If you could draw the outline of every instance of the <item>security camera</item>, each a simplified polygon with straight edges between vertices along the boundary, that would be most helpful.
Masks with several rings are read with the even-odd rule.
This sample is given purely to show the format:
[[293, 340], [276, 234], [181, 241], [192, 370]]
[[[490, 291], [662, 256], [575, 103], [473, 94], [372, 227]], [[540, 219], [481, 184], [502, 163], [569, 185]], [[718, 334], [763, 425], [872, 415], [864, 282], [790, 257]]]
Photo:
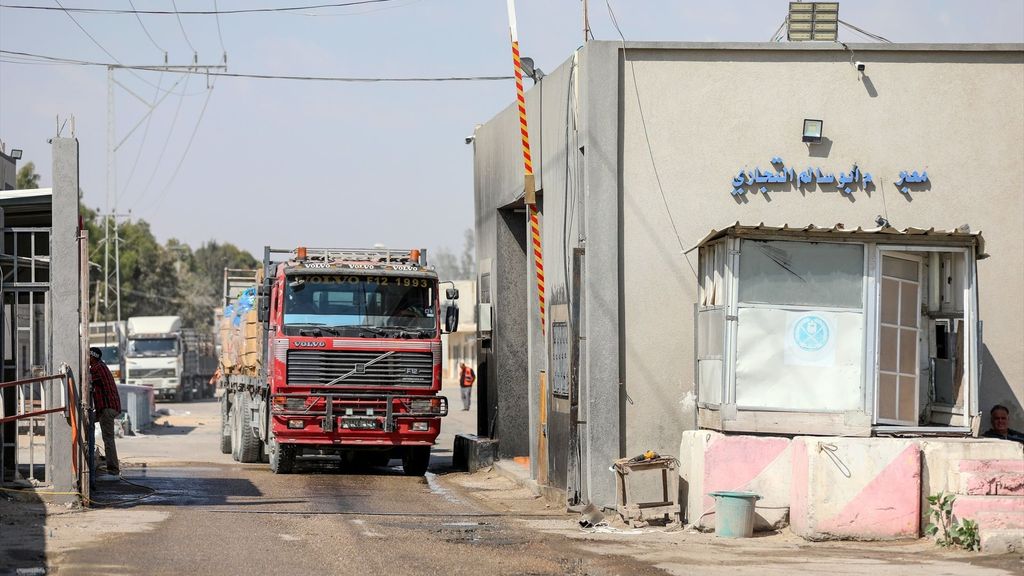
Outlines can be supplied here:
[[856, 64], [856, 68], [859, 72], [863, 72], [866, 68], [866, 64], [865, 63], [861, 61], [857, 61]]
[[466, 145], [472, 144], [475, 140], [475, 135], [469, 135], [471, 136], [466, 136], [464, 140]]

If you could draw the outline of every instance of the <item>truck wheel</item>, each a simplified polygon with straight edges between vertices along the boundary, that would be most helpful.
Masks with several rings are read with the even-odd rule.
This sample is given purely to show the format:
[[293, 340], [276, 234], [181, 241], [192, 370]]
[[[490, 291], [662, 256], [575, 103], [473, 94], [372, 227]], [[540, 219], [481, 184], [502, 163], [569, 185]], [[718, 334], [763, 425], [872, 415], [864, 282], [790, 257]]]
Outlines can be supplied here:
[[232, 449], [231, 418], [229, 405], [227, 399], [227, 394], [220, 399], [221, 424], [220, 447], [221, 453], [226, 454], [232, 454]]
[[239, 422], [239, 461], [245, 463], [255, 463], [261, 461], [262, 441], [252, 433], [252, 411], [249, 406], [250, 402], [250, 397], [249, 393], [244, 391], [240, 393], [241, 400], [240, 402], [238, 422]]
[[230, 419], [230, 434], [231, 452], [232, 456], [235, 461], [240, 461], [241, 440], [240, 421], [240, 408], [242, 393], [237, 391], [231, 394], [232, 400], [229, 411]]
[[193, 398], [193, 392], [190, 384], [182, 383], [182, 390], [181, 394], [182, 396], [181, 401], [187, 402], [191, 402]]
[[180, 383], [179, 386], [175, 392], [173, 393], [175, 402], [182, 402], [184, 397], [184, 390]]
[[290, 474], [293, 470], [296, 453], [295, 446], [287, 444], [279, 444], [275, 441], [271, 441], [269, 458], [271, 471], [276, 474]]
[[430, 457], [430, 446], [418, 446], [416, 447], [408, 447], [402, 457], [403, 469], [405, 476], [423, 476], [428, 468]]

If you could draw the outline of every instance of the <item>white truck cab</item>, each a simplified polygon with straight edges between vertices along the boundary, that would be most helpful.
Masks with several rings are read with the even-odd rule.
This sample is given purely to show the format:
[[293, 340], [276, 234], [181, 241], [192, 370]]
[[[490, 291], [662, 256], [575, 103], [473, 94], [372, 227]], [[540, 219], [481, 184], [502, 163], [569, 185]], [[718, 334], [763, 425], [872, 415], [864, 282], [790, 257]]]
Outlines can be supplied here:
[[125, 351], [126, 383], [130, 385], [146, 386], [154, 389], [156, 397], [160, 399], [174, 399], [179, 401], [183, 399], [184, 390], [181, 384], [182, 362], [181, 319], [177, 316], [130, 317], [127, 324], [127, 342]]

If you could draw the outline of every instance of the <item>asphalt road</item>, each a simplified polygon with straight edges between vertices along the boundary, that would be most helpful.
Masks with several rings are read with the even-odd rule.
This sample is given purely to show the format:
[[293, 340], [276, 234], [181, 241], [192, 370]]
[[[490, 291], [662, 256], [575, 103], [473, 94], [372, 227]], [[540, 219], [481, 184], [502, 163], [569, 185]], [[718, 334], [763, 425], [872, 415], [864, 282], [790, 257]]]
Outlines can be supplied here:
[[[460, 412], [456, 389], [451, 392], [452, 408], [426, 478], [404, 477], [398, 459], [389, 468], [347, 469], [334, 462], [310, 462], [291, 475], [273, 475], [266, 464], [239, 464], [217, 450], [219, 414], [215, 401], [158, 405], [171, 413], [159, 421], [169, 424], [152, 429], [148, 434], [119, 440], [123, 474], [132, 484], [101, 484], [93, 496], [98, 500], [121, 503], [107, 514], [104, 521], [138, 524], [133, 530], [89, 541], [50, 560], [57, 574], [387, 574], [534, 574], [664, 574], [638, 560], [587, 552], [579, 542], [531, 529], [528, 522], [546, 518], [572, 520], [531, 497], [520, 500], [524, 506], [492, 505], [500, 499], [479, 499], [462, 485], [448, 481], [453, 433], [474, 426], [469, 412]], [[495, 488], [484, 483], [478, 487], [484, 491]], [[157, 518], [147, 524], [140, 518]]]

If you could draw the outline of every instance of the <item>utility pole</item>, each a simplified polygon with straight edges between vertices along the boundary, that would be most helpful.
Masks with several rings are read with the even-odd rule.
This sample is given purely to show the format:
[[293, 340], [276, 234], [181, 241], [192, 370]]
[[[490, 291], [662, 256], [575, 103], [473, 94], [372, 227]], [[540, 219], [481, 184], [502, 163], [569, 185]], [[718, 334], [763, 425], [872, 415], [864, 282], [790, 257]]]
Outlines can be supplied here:
[[588, 11], [588, 0], [582, 0], [583, 33], [584, 37], [583, 40], [584, 44], [589, 41], [590, 33], [590, 29]]
[[[227, 69], [226, 64], [218, 65], [200, 65], [196, 63], [185, 65], [167, 65], [165, 60], [163, 64], [142, 66], [108, 65], [108, 96], [106, 215], [104, 222], [104, 284], [103, 291], [105, 320], [109, 320], [109, 301], [111, 293], [110, 281], [112, 276], [110, 264], [111, 256], [111, 243], [114, 243], [114, 284], [113, 293], [116, 300], [116, 319], [119, 327], [121, 319], [119, 248], [120, 244], [116, 220], [118, 216], [126, 217], [130, 215], [117, 214], [116, 152], [152, 114], [156, 109], [173, 91], [168, 89], [151, 103], [126, 86], [115, 78], [114, 71], [118, 69], [143, 69], [147, 71], [174, 72], [192, 74]], [[144, 104], [149, 109], [125, 135], [120, 141], [115, 143], [116, 138], [115, 123], [115, 84]], [[111, 229], [112, 225], [114, 229], [113, 240], [111, 238]], [[225, 53], [224, 62], [228, 59]], [[193, 61], [197, 60], [196, 54]]]

